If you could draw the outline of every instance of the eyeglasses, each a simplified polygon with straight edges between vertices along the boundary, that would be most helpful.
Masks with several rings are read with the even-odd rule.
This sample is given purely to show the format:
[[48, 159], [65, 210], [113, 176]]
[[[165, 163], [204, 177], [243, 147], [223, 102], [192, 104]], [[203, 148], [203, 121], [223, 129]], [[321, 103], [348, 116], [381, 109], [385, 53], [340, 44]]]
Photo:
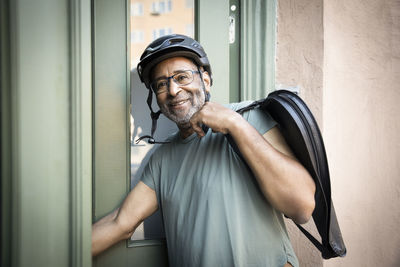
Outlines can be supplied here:
[[168, 90], [170, 79], [172, 79], [176, 84], [180, 86], [184, 86], [189, 84], [193, 82], [195, 73], [200, 73], [199, 71], [189, 70], [183, 70], [169, 77], [163, 78], [158, 79], [150, 84], [151, 89], [155, 92], [153, 93], [160, 94], [165, 92]]

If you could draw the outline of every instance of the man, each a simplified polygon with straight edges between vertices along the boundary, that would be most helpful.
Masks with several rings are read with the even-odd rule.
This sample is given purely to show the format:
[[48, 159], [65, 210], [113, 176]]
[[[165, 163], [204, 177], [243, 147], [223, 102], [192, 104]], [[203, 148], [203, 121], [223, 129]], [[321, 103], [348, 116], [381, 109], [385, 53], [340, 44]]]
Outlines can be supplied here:
[[[148, 88], [155, 93], [161, 112], [178, 125], [179, 132], [168, 139], [169, 143], [161, 145], [151, 158], [137, 186], [130, 192], [120, 208], [94, 224], [92, 238], [92, 254], [96, 255], [121, 240], [129, 238], [140, 223], [158, 209], [162, 212], [169, 256], [170, 266], [299, 266], [291, 245], [282, 219], [282, 213], [298, 223], [309, 221], [315, 205], [314, 200], [315, 184], [305, 168], [293, 157], [272, 118], [258, 110], [247, 111], [243, 117], [234, 111], [246, 104], [240, 103], [226, 107], [208, 101], [212, 83], [211, 70], [206, 54], [200, 44], [188, 37], [181, 35], [169, 35], [157, 39], [147, 47], [138, 66], [139, 75]], [[226, 139], [225, 134], [230, 135], [237, 145], [246, 163], [232, 150]], [[207, 125], [211, 129], [204, 132], [202, 125]]]

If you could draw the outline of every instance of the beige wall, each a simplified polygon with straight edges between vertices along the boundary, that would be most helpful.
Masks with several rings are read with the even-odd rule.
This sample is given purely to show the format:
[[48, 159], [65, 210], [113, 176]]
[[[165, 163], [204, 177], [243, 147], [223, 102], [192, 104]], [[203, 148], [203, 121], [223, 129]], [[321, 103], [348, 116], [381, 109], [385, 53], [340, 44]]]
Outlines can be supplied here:
[[392, 0], [382, 1], [376, 0], [324, 1], [325, 52], [324, 63], [324, 98], [323, 103], [324, 133], [328, 149], [328, 156], [330, 161], [334, 200], [344, 236], [348, 247], [348, 254], [346, 258], [327, 262], [323, 266], [400, 266], [400, 235], [397, 229], [400, 222], [400, 102], [400, 1]]
[[[298, 86], [300, 90], [300, 94], [306, 101], [317, 120], [320, 125], [322, 125], [322, 97], [323, 75], [323, 0], [278, 0], [277, 37], [276, 74], [276, 82], [278, 87], [294, 86]], [[295, 251], [299, 259], [300, 266], [320, 267], [323, 263], [319, 252], [297, 228], [292, 221], [286, 220], [289, 233]], [[316, 233], [315, 226], [313, 229], [313, 223], [309, 223], [306, 228]]]
[[311, 110], [319, 123], [322, 123], [322, 91], [323, 77], [322, 73], [323, 67], [323, 0], [278, 0], [277, 39], [276, 82], [278, 86], [299, 86], [301, 95], [307, 99]]
[[[400, 123], [400, 33], [400, 0], [339, 0], [335, 1], [279, 0], [277, 61], [277, 83], [289, 85], [299, 85], [303, 88], [301, 94], [323, 124], [322, 128], [331, 171], [332, 195], [340, 225], [348, 251], [347, 257], [318, 263], [313, 250], [298, 234], [295, 230], [291, 229], [291, 235], [302, 266], [398, 266], [400, 259], [400, 236], [397, 226], [400, 221], [400, 143], [399, 139]], [[322, 48], [316, 43], [323, 32]], [[314, 69], [322, 71], [316, 80]], [[312, 28], [308, 27], [310, 23], [316, 23]], [[309, 51], [313, 60], [306, 56]], [[323, 82], [320, 88], [320, 77]], [[316, 25], [322, 27], [315, 30]]]

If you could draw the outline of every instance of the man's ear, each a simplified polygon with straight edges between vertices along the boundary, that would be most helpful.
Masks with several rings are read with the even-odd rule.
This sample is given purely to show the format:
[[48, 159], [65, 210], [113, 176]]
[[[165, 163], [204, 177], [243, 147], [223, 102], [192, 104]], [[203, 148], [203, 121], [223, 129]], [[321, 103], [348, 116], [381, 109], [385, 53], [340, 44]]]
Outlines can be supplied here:
[[203, 71], [205, 72], [202, 72], [203, 79], [206, 91], [209, 92], [210, 92], [211, 88], [211, 79], [208, 72], [207, 71]]

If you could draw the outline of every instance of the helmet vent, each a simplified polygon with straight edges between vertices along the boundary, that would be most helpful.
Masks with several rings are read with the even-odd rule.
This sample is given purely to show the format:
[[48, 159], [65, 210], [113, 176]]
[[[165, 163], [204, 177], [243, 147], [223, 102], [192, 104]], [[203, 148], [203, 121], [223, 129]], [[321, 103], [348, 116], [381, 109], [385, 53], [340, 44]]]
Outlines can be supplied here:
[[173, 44], [180, 43], [184, 41], [184, 39], [180, 38], [173, 38], [175, 39], [170, 39], [169, 42], [169, 44]]

